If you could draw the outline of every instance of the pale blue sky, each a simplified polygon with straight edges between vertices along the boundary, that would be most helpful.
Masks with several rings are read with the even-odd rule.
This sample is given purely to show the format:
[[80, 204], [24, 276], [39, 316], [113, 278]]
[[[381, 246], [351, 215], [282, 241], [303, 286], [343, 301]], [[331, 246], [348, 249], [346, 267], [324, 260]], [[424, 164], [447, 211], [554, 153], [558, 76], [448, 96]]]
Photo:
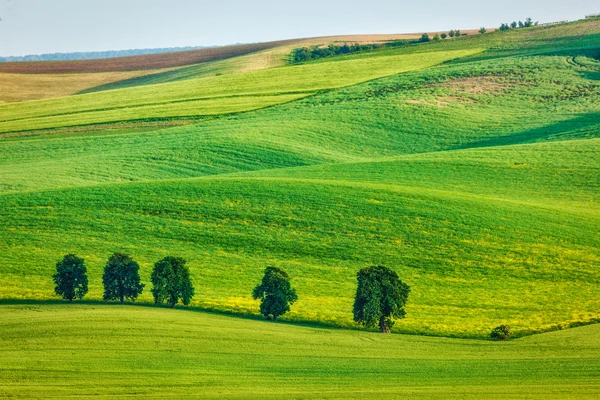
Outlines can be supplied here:
[[579, 19], [590, 13], [600, 13], [600, 0], [503, 0], [491, 2], [487, 0], [431, 0], [427, 1], [377, 0], [364, 1], [318, 0], [283, 1], [215, 0], [207, 1], [173, 0], [0, 0], [0, 56], [16, 56], [30, 54], [61, 52], [116, 50], [122, 49], [212, 45], [255, 42], [291, 38], [341, 34], [384, 33], [403, 33], [499, 26], [500, 23], [531, 17], [542, 22]]

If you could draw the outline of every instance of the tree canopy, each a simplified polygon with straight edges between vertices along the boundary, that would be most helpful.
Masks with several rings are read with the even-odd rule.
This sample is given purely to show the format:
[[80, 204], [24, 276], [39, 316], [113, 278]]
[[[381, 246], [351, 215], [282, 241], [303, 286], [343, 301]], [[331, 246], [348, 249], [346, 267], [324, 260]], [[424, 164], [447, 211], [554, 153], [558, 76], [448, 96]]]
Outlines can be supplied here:
[[409, 286], [401, 281], [395, 272], [383, 266], [372, 266], [360, 270], [357, 274], [358, 285], [355, 298], [354, 309], [354, 320], [363, 325], [369, 327], [379, 326], [380, 332], [385, 333], [389, 333], [394, 324], [394, 320], [406, 317], [404, 307], [407, 301], [410, 290]]
[[142, 293], [144, 286], [140, 281], [139, 270], [139, 265], [128, 255], [121, 253], [115, 253], [109, 258], [105, 267], [103, 277], [104, 293], [103, 297], [105, 301], [114, 300], [118, 300], [123, 304], [126, 297], [133, 301]]
[[169, 256], [155, 263], [151, 276], [153, 287], [151, 291], [153, 295], [155, 303], [160, 304], [166, 301], [171, 307], [175, 307], [180, 300], [184, 305], [188, 305], [194, 295], [194, 288], [191, 279], [189, 269], [185, 265], [186, 261], [181, 258]]
[[52, 276], [55, 284], [55, 293], [70, 302], [74, 299], [80, 299], [84, 297], [88, 291], [88, 284], [87, 271], [82, 258], [80, 258], [73, 254], [68, 254], [56, 264], [56, 273]]
[[272, 266], [270, 266], [265, 269], [261, 284], [257, 285], [254, 289], [252, 293], [253, 298], [257, 300], [261, 300], [260, 311], [266, 318], [272, 318], [274, 322], [280, 316], [290, 311], [290, 307], [298, 298], [296, 292], [291, 286], [290, 279], [287, 273], [283, 270]]

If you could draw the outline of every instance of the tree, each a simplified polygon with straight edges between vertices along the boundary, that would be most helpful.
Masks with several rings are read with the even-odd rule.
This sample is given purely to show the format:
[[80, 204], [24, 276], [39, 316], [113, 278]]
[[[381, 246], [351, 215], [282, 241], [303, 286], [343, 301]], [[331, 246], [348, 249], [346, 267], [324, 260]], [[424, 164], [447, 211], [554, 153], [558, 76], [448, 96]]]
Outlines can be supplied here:
[[510, 28], [509, 24], [504, 24], [504, 23], [500, 26], [499, 30], [503, 32], [510, 30]]
[[445, 33], [442, 33], [441, 36], [442, 39], [445, 39], [449, 36]]
[[389, 333], [394, 323], [394, 319], [400, 319], [405, 317], [405, 312], [404, 307], [407, 301], [410, 291], [410, 287], [401, 281], [395, 272], [383, 266], [372, 266], [358, 271], [357, 278], [358, 283], [354, 305], [354, 319], [355, 321], [368, 327], [374, 327], [378, 325], [381, 333]]
[[448, 34], [451, 38], [455, 37], [455, 32], [454, 30], [450, 30]]
[[429, 42], [431, 40], [428, 34], [429, 33], [425, 33], [423, 34], [422, 35], [422, 36], [420, 40], [420, 42]]
[[436, 36], [435, 34], [432, 40], [437, 42], [440, 41], [440, 37], [437, 33]]
[[519, 28], [523, 28], [524, 27], [524, 23], [521, 21], [519, 21], [518, 24]]
[[64, 255], [64, 258], [56, 264], [56, 273], [52, 276], [55, 284], [55, 293], [60, 296], [72, 302], [73, 299], [82, 299], [88, 291], [88, 284], [87, 271], [82, 258], [80, 258], [73, 254]]
[[105, 301], [114, 300], [119, 300], [122, 305], [126, 297], [133, 301], [143, 292], [144, 284], [140, 283], [139, 266], [130, 256], [122, 253], [115, 253], [109, 258], [105, 267], [103, 277], [104, 293], [103, 297]]
[[295, 290], [291, 287], [289, 275], [283, 270], [276, 267], [270, 266], [265, 269], [261, 284], [257, 285], [253, 290], [252, 295], [255, 300], [261, 300], [260, 311], [262, 315], [275, 321], [279, 315], [283, 315], [290, 310], [290, 305], [297, 301], [298, 297]]
[[463, 34], [459, 31], [461, 30], [455, 30], [455, 36], [457, 37], [459, 37]]
[[500, 325], [492, 330], [490, 334], [490, 338], [493, 340], [502, 341], [508, 340], [512, 338], [512, 331], [509, 325]]
[[485, 27], [481, 27], [479, 31], [478, 30], [479, 34], [481, 34], [482, 35], [486, 33], [487, 31]]
[[530, 18], [528, 17], [523, 25], [528, 28], [528, 27], [532, 27], [533, 25], [533, 23], [532, 18]]
[[155, 263], [151, 276], [153, 287], [151, 290], [156, 304], [160, 304], [166, 301], [173, 309], [180, 300], [184, 305], [188, 305], [194, 295], [194, 288], [191, 281], [189, 270], [185, 265], [186, 261], [180, 258], [169, 256]]
[[513, 21], [510, 26], [512, 29], [516, 29], [518, 25], [516, 21]]

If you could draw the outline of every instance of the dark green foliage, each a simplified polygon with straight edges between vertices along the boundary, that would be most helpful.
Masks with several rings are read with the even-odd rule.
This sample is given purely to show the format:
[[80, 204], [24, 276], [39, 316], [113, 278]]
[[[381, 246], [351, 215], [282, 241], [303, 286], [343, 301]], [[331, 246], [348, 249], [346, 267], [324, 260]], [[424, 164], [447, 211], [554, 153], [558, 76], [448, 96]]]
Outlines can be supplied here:
[[252, 293], [253, 298], [257, 300], [261, 300], [260, 311], [266, 318], [271, 318], [275, 321], [277, 317], [283, 315], [289, 311], [291, 306], [298, 298], [296, 292], [291, 286], [288, 274], [283, 270], [276, 267], [269, 266], [265, 270], [261, 284], [255, 287]]
[[104, 294], [103, 299], [106, 301], [118, 299], [123, 305], [125, 297], [133, 301], [142, 293], [144, 286], [140, 281], [139, 270], [139, 265], [128, 255], [121, 253], [114, 253], [109, 259], [105, 267], [103, 276]]
[[458, 37], [460, 37], [462, 34], [460, 30], [456, 30], [455, 32], [455, 36]]
[[499, 29], [502, 32], [511, 30], [510, 29], [510, 25], [506, 23], [506, 24], [504, 23], [502, 24], [501, 25]]
[[333, 44], [328, 45], [327, 47], [317, 46], [304, 47], [293, 50], [291, 56], [293, 62], [301, 62], [342, 55], [364, 51], [369, 51], [385, 47], [395, 47], [404, 43], [400, 41], [396, 41], [384, 44], [365, 44], [361, 45], [357, 43], [353, 44], [344, 44], [340, 46]]
[[483, 33], [484, 35], [487, 31], [485, 27], [481, 27], [478, 32], [483, 35]]
[[449, 36], [445, 33], [442, 33], [441, 35], [441, 39], [445, 39]]
[[516, 21], [514, 21], [510, 24], [510, 28], [512, 29], [516, 29], [518, 25]]
[[431, 40], [428, 34], [429, 33], [425, 33], [423, 34], [422, 35], [422, 36], [420, 40], [420, 42], [429, 42]]
[[492, 330], [490, 334], [490, 338], [493, 340], [500, 341], [510, 340], [511, 339], [513, 334], [511, 329], [510, 326], [506, 325], [500, 325]]
[[395, 272], [383, 266], [372, 266], [359, 271], [357, 275], [358, 285], [355, 298], [354, 309], [354, 319], [355, 321], [368, 327], [374, 327], [378, 325], [381, 333], [389, 333], [394, 324], [394, 319], [398, 319], [406, 317], [404, 307], [407, 301], [410, 291], [410, 287], [401, 281]]
[[455, 36], [455, 32], [454, 30], [450, 30], [448, 34], [451, 38], [454, 38]]
[[433, 38], [432, 40], [437, 42], [438, 41], [440, 40], [440, 37], [437, 33]]
[[72, 302], [73, 299], [82, 299], [88, 291], [88, 284], [87, 271], [82, 258], [80, 258], [73, 254], [69, 254], [56, 264], [56, 273], [53, 277], [55, 285], [55, 293], [60, 296]]
[[523, 22], [521, 21], [518, 22], [518, 27], [521, 28], [523, 28], [525, 26]]
[[186, 261], [180, 258], [169, 256], [157, 262], [154, 267], [151, 277], [153, 287], [151, 291], [153, 295], [155, 303], [160, 304], [166, 301], [173, 308], [180, 300], [184, 305], [188, 305], [194, 295], [194, 288], [191, 281], [189, 270], [185, 265]]

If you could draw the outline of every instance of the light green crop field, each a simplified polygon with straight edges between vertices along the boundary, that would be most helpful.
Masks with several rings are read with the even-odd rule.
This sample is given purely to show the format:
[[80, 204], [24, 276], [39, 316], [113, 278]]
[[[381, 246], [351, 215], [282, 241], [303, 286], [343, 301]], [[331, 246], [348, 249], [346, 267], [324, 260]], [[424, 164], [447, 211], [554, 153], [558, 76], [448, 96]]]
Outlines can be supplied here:
[[[241, 74], [234, 74], [87, 94], [64, 98], [0, 105], [0, 133], [5, 132], [50, 128], [141, 119], [222, 114], [251, 110], [292, 100], [290, 94], [307, 96], [317, 91], [356, 84], [364, 81], [430, 66], [452, 59], [474, 54], [480, 50], [458, 50], [415, 54], [375, 55], [369, 58], [350, 59], [333, 63], [317, 63], [268, 69]], [[274, 96], [281, 96], [280, 101], [274, 101]]]
[[192, 312], [143, 307], [90, 305], [3, 305], [0, 317], [0, 358], [0, 396], [6, 398], [122, 398], [283, 399], [363, 399], [367, 398], [412, 399], [596, 399], [600, 394], [600, 326], [590, 326], [524, 338], [504, 343], [459, 339], [434, 338], [293, 326]]
[[[600, 23], [593, 20], [355, 54], [241, 73], [239, 60], [181, 68], [137, 80], [111, 83], [113, 89], [55, 99], [0, 104], [0, 397], [103, 397], [362, 398], [597, 398], [600, 394], [599, 325], [564, 329], [600, 320]], [[390, 267], [411, 287], [406, 319], [396, 322], [393, 332], [414, 334], [384, 336], [358, 330], [351, 317], [357, 270], [376, 263]], [[154, 262], [168, 254], [186, 258], [197, 292], [188, 311], [151, 307], [149, 275]], [[122, 250], [139, 262], [145, 289], [136, 308], [102, 305], [102, 270], [109, 255]], [[250, 295], [267, 265], [279, 265], [289, 273], [300, 298], [280, 325], [257, 321], [258, 304]], [[70, 252], [86, 259], [91, 289], [82, 304], [59, 305], [51, 280], [56, 260]], [[508, 343], [484, 342], [492, 327], [509, 323], [519, 339]], [[203, 313], [200, 309], [246, 316], [242, 319]], [[226, 75], [205, 76], [221, 69]]]
[[[85, 258], [90, 272], [90, 299], [101, 299], [101, 269], [112, 251], [126, 251], [141, 263], [142, 278], [147, 285], [152, 263], [170, 253], [189, 260], [197, 292], [193, 306], [249, 314], [258, 310], [249, 293], [266, 265], [277, 264], [289, 270], [300, 297], [287, 319], [354, 328], [351, 311], [356, 270], [377, 263], [393, 267], [412, 288], [407, 318], [395, 326], [396, 332], [482, 338], [500, 323], [510, 323], [519, 335], [566, 327], [599, 319], [600, 247], [600, 63], [597, 59], [599, 25], [594, 21], [555, 27], [486, 35], [436, 44], [388, 49], [297, 65], [215, 77], [191, 79], [55, 99], [0, 106], [1, 117], [18, 132], [0, 137], [0, 265], [0, 298], [54, 299], [50, 277], [57, 258], [72, 251]], [[139, 129], [126, 124], [144, 118], [203, 117], [208, 109], [229, 114], [250, 107], [263, 109], [212, 118], [179, 127]], [[27, 137], [33, 127], [58, 128], [113, 120], [120, 123]], [[146, 292], [139, 301], [152, 300]]]

